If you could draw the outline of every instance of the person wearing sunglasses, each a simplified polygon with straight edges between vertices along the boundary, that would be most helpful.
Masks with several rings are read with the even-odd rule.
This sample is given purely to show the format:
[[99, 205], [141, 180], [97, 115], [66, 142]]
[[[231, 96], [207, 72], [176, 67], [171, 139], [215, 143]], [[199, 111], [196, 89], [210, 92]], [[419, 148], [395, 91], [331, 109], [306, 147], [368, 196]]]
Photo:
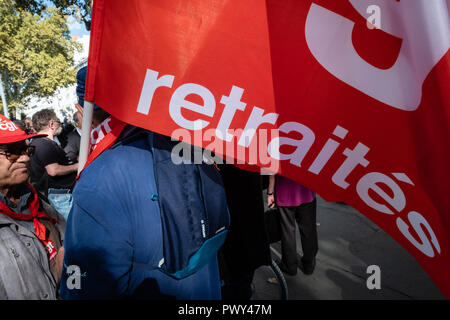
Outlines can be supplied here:
[[72, 189], [75, 183], [78, 167], [78, 163], [71, 164], [65, 152], [54, 140], [62, 131], [62, 126], [55, 113], [52, 109], [44, 109], [35, 113], [32, 118], [34, 129], [40, 134], [44, 134], [45, 137], [36, 138], [31, 141], [31, 145], [36, 147], [36, 153], [31, 157], [30, 166], [30, 171], [31, 181], [41, 193], [47, 196], [53, 207], [67, 219], [72, 203]]
[[0, 114], [0, 299], [11, 299], [15, 300], [30, 299], [55, 299], [59, 298], [57, 289], [61, 274], [64, 251], [63, 243], [65, 226], [65, 220], [34, 188], [28, 181], [30, 157], [36, 149], [28, 144], [28, 139], [43, 136], [41, 135], [28, 135], [7, 118]]

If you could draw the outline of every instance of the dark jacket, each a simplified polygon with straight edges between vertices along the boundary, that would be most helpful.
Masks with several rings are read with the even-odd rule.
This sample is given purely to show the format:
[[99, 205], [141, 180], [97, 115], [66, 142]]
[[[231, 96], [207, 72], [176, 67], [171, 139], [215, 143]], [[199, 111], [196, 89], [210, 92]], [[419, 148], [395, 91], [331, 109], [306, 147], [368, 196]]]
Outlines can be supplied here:
[[67, 135], [67, 143], [64, 149], [66, 153], [68, 160], [69, 158], [70, 163], [74, 163], [78, 162], [77, 158], [79, 154], [80, 143], [81, 137], [76, 129], [75, 129]]
[[[164, 246], [164, 228], [159, 199], [165, 196], [157, 186], [155, 164], [149, 136], [145, 135], [127, 143], [120, 143], [114, 148], [106, 150], [84, 169], [74, 189], [74, 203], [68, 219], [65, 247], [64, 264], [60, 292], [63, 299], [117, 299], [124, 298], [147, 299], [174, 299], [191, 300], [220, 299], [220, 280], [216, 254], [211, 257], [203, 268], [188, 277], [178, 280], [157, 269], [165, 263]], [[193, 205], [183, 197], [194, 199], [195, 185], [185, 186], [166, 178], [166, 184], [173, 184], [173, 194], [184, 192], [179, 201], [174, 201], [173, 205], [178, 206], [180, 211]], [[68, 276], [66, 267], [72, 265], [77, 265], [86, 277], [81, 277], [80, 290], [74, 290], [67, 285]], [[182, 234], [169, 233], [174, 241], [193, 236], [187, 232]], [[173, 167], [170, 154], [166, 165]], [[175, 254], [179, 253], [176, 246]]]

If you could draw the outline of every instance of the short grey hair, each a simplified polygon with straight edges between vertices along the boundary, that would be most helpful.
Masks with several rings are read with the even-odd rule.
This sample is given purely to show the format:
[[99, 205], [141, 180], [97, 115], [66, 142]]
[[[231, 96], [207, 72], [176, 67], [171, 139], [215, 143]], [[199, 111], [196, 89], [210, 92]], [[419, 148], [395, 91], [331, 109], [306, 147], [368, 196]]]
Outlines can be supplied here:
[[46, 128], [51, 120], [57, 119], [56, 113], [51, 109], [44, 109], [35, 113], [32, 117], [32, 122], [34, 129], [38, 132]]

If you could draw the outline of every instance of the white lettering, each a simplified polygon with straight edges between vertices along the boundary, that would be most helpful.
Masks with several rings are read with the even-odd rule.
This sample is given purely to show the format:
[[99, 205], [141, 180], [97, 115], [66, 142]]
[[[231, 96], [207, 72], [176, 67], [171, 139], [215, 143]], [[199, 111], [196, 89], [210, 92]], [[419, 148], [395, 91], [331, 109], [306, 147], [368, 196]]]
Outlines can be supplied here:
[[177, 165], [182, 164], [191, 164], [191, 135], [188, 130], [180, 128], [173, 131], [170, 139], [173, 141], [181, 141], [180, 143], [176, 144], [173, 148], [171, 152], [171, 159], [173, 163]]
[[[335, 152], [340, 143], [330, 138], [326, 143], [308, 170], [315, 174], [319, 174], [324, 166]], [[334, 131], [333, 134], [339, 138], [344, 139], [348, 132], [348, 130], [339, 126], [337, 126]]]
[[[300, 167], [303, 159], [311, 147], [315, 139], [314, 133], [306, 126], [296, 122], [286, 122], [279, 127], [279, 131], [285, 133], [289, 133], [293, 131], [297, 132], [302, 134], [302, 139], [298, 140], [290, 138], [284, 137], [277, 137], [271, 140], [268, 146], [268, 151], [270, 156], [275, 159], [280, 160], [290, 160], [290, 163], [296, 166]], [[280, 152], [281, 145], [285, 145], [297, 147], [293, 153], [289, 154], [284, 154]]]
[[[362, 177], [357, 184], [356, 189], [359, 196], [368, 206], [380, 212], [392, 215], [394, 213], [386, 206], [377, 202], [371, 198], [369, 194], [369, 190], [372, 190], [386, 201], [399, 212], [405, 208], [406, 203], [406, 199], [404, 193], [394, 180], [387, 176], [381, 173], [375, 172], [371, 172]], [[393, 197], [391, 197], [385, 192], [376, 184], [381, 183], [386, 186], [390, 188], [391, 192], [393, 193]]]
[[158, 79], [158, 72], [154, 71], [148, 68], [146, 74], [144, 81], [137, 109], [137, 112], [148, 115], [150, 109], [154, 94], [157, 88], [162, 87], [166, 87], [171, 88], [174, 80], [174, 76], [170, 75], [164, 75]]
[[[309, 127], [297, 122], [285, 122], [278, 129], [273, 129], [271, 140], [265, 148], [268, 138], [266, 128], [259, 128], [263, 124], [275, 125], [280, 114], [272, 113], [265, 114], [265, 110], [254, 106], [244, 129], [230, 129], [236, 111], [244, 111], [247, 104], [241, 101], [244, 89], [233, 85], [228, 97], [223, 95], [220, 101], [224, 106], [217, 128], [212, 128], [203, 135], [202, 131], [210, 122], [200, 119], [192, 121], [182, 117], [181, 108], [212, 118], [215, 112], [216, 104], [213, 94], [206, 88], [193, 82], [179, 86], [173, 93], [169, 105], [170, 116], [183, 130], [181, 135], [183, 143], [177, 144], [172, 151], [172, 161], [177, 164], [190, 163], [191, 157], [194, 153], [194, 163], [200, 163], [205, 159], [219, 163], [226, 157], [227, 162], [237, 160], [237, 164], [249, 163], [264, 166], [267, 161], [265, 151], [270, 155], [269, 161], [272, 169], [271, 173], [278, 173], [279, 162], [274, 160], [289, 160], [290, 164], [300, 167], [315, 141], [315, 134]], [[363, 175], [356, 184], [357, 194], [366, 205], [379, 212], [391, 215], [402, 212], [406, 207], [407, 203], [405, 194], [394, 179], [415, 186], [406, 173], [392, 172], [393, 179], [379, 172], [371, 172]], [[430, 258], [440, 251], [439, 241], [425, 218], [415, 211], [409, 211], [407, 223], [401, 218], [396, 219], [397, 228], [411, 243]], [[358, 141], [353, 150], [346, 147], [342, 153], [346, 158], [331, 178], [332, 182], [343, 189], [347, 189], [351, 183], [345, 181], [358, 166], [367, 167], [370, 163], [365, 157], [370, 148]], [[309, 166], [308, 172], [319, 174], [336, 152], [342, 142], [330, 137]], [[158, 72], [148, 70], [147, 88], [154, 90], [161, 86], [171, 87], [174, 77], [172, 76], [157, 78]], [[342, 140], [347, 136], [349, 130], [337, 125], [332, 134]], [[99, 140], [111, 129], [107, 123], [93, 131]], [[199, 96], [204, 102], [200, 104], [185, 100], [192, 94]], [[279, 137], [279, 132], [286, 134], [300, 134], [302, 138], [292, 137]], [[194, 152], [191, 151], [191, 132], [187, 130], [194, 131]], [[294, 150], [287, 154], [279, 151], [283, 146]], [[214, 139], [207, 147], [208, 152], [203, 152], [202, 146]], [[151, 104], [151, 99], [148, 94], [145, 100]], [[411, 225], [415, 233], [415, 238], [410, 232]], [[234, 143], [237, 139], [237, 156]], [[246, 162], [247, 151], [251, 158]], [[258, 144], [254, 139], [256, 134], [259, 139]], [[223, 142], [226, 146], [226, 152], [223, 152]], [[214, 157], [210, 151], [216, 152]], [[387, 203], [382, 203], [381, 199]]]
[[375, 265], [371, 265], [367, 267], [366, 273], [371, 274], [368, 278], [366, 282], [366, 285], [369, 290], [377, 289], [381, 289], [381, 271], [379, 266]]
[[81, 271], [79, 266], [75, 265], [71, 265], [67, 267], [66, 272], [69, 276], [66, 281], [67, 288], [70, 290], [75, 289], [81, 289]]
[[[397, 226], [401, 233], [418, 249], [427, 256], [432, 258], [436, 255], [433, 249], [433, 245], [436, 250], [439, 254], [441, 251], [440, 246], [436, 236], [431, 227], [427, 221], [420, 213], [414, 211], [410, 211], [408, 215], [408, 220], [412, 227], [419, 237], [421, 241], [418, 241], [413, 237], [409, 231], [409, 226], [403, 219], [399, 218], [396, 219]], [[422, 226], [424, 226], [431, 238], [431, 243], [424, 232]]]
[[241, 136], [238, 142], [238, 144], [245, 147], [249, 146], [253, 137], [260, 125], [264, 123], [275, 124], [276, 121], [279, 115], [275, 113], [270, 113], [263, 115], [265, 110], [257, 107], [254, 107], [245, 127], [244, 132], [249, 134], [250, 139], [248, 140]]
[[[369, 63], [358, 54], [352, 42], [352, 34], [355, 23], [342, 16], [319, 5], [312, 3], [306, 20], [305, 31], [306, 41], [309, 49], [318, 62], [329, 72], [342, 81], [369, 96], [397, 109], [408, 111], [413, 111], [419, 106], [422, 94], [422, 86], [425, 79], [434, 66], [438, 63], [447, 51], [450, 45], [450, 39], [448, 31], [448, 20], [444, 2], [424, 0], [406, 1], [376, 0], [349, 0], [353, 7], [364, 17], [368, 5], [377, 4], [385, 14], [382, 27], [385, 32], [402, 39], [401, 49], [394, 65], [388, 70], [378, 68]], [[426, 38], [427, 46], [422, 45]], [[390, 17], [385, 16], [390, 13]]]
[[187, 304], [186, 303], [184, 307], [179, 307], [178, 310], [178, 314], [181, 315], [205, 315], [207, 319], [209, 317], [210, 317], [212, 311], [212, 307], [207, 307], [195, 306], [197, 307], [190, 306]]
[[[184, 108], [209, 117], [213, 117], [215, 110], [215, 100], [213, 94], [206, 88], [200, 85], [192, 83], [188, 83], [182, 85], [175, 90], [170, 101], [169, 110], [170, 115], [176, 124], [184, 128], [192, 130], [200, 130], [206, 127], [210, 122], [198, 119], [194, 121], [186, 120], [181, 114], [181, 109]], [[199, 96], [203, 99], [203, 105], [199, 105], [195, 103], [185, 100], [186, 97], [191, 94], [195, 94]]]
[[[209, 145], [205, 147], [204, 153], [203, 157], [215, 162], [217, 164], [223, 164], [223, 159], [219, 156], [217, 155], [223, 155], [223, 141], [219, 139], [216, 135], [216, 130], [212, 129], [206, 131], [204, 135], [204, 141], [209, 141], [214, 140]], [[212, 152], [214, 152], [214, 155], [212, 155]]]
[[233, 118], [237, 110], [243, 111], [247, 105], [241, 101], [242, 96], [244, 90], [236, 86], [232, 86], [232, 88], [229, 97], [223, 95], [220, 102], [225, 105], [224, 109], [216, 130], [216, 135], [221, 139], [230, 142], [234, 136], [230, 134], [229, 135], [228, 130], [231, 124]]
[[346, 189], [349, 185], [345, 180], [348, 176], [359, 164], [365, 167], [370, 163], [364, 157], [370, 149], [362, 143], [358, 143], [356, 147], [352, 150], [346, 148], [343, 153], [347, 158], [333, 176], [332, 181], [337, 185], [344, 189]]
[[367, 7], [366, 13], [371, 14], [367, 19], [366, 24], [368, 28], [372, 30], [375, 29], [380, 29], [381, 27], [381, 10], [379, 6], [375, 5], [371, 5]]
[[3, 120], [0, 124], [0, 130], [5, 130], [14, 131], [19, 128], [13, 123], [14, 122]]

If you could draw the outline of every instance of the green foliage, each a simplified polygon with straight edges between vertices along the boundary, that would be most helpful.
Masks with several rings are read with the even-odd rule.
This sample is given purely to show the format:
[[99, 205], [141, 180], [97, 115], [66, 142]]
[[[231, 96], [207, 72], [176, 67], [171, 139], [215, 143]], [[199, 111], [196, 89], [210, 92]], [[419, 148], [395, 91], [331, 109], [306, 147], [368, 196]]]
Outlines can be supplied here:
[[[48, 0], [47, 3], [50, 2], [64, 14], [74, 16], [79, 22], [83, 22], [85, 25], [87, 30], [90, 30], [91, 18], [92, 4], [92, 0]], [[15, 5], [16, 7], [30, 12], [36, 14], [41, 14], [45, 7], [44, 0], [15, 0]]]
[[22, 105], [27, 97], [34, 95], [41, 97], [51, 96], [59, 87], [64, 87], [74, 83], [76, 74], [73, 58], [75, 50], [80, 50], [81, 46], [71, 39], [65, 15], [57, 8], [41, 9], [39, 14], [34, 13], [20, 9], [10, 0], [0, 0], [0, 74], [4, 87], [9, 108], [13, 109]]

